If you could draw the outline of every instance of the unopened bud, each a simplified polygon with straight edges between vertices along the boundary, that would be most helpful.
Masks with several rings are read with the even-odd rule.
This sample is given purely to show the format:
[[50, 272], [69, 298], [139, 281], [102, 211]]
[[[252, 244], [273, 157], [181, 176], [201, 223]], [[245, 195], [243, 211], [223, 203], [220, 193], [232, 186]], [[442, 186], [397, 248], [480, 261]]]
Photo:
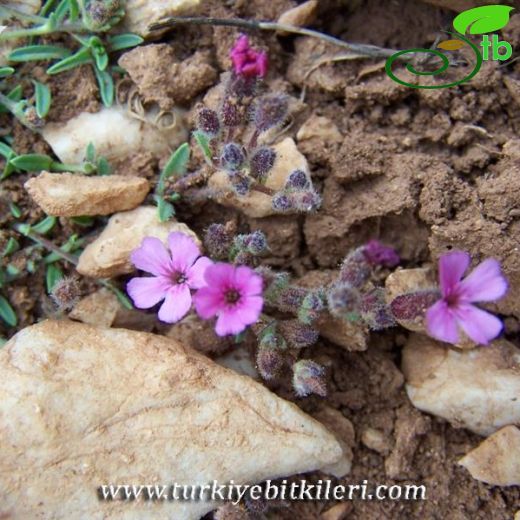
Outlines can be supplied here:
[[268, 247], [267, 240], [263, 231], [257, 231], [245, 236], [243, 241], [244, 245], [248, 252], [256, 256], [262, 255], [267, 251]]
[[286, 185], [286, 189], [298, 190], [302, 190], [308, 188], [310, 184], [309, 176], [302, 170], [298, 169], [293, 171], [292, 171], [287, 180]]
[[284, 122], [288, 112], [288, 100], [287, 96], [274, 94], [264, 96], [258, 100], [255, 111], [254, 118], [254, 123], [258, 131], [263, 132], [280, 125]]
[[277, 297], [276, 305], [280, 310], [288, 312], [297, 312], [299, 308], [304, 300], [308, 292], [306, 289], [292, 286], [287, 286], [279, 292], [278, 299]]
[[318, 318], [320, 314], [325, 308], [325, 304], [323, 299], [321, 295], [316, 292], [308, 292], [302, 302], [298, 311], [298, 318], [302, 323], [310, 325]]
[[79, 299], [80, 295], [80, 289], [77, 277], [73, 276], [67, 276], [56, 282], [50, 294], [53, 301], [61, 312], [72, 309]]
[[319, 334], [317, 330], [310, 326], [301, 323], [297, 320], [288, 320], [284, 321], [281, 321], [279, 325], [280, 330], [290, 347], [299, 349], [308, 347], [314, 344], [318, 340]]
[[234, 102], [230, 99], [226, 99], [222, 105], [221, 110], [221, 119], [224, 126], [229, 127], [235, 127], [241, 124], [243, 116], [241, 108]]
[[228, 178], [236, 194], [240, 196], [244, 196], [248, 194], [251, 188], [252, 180], [248, 177], [240, 173], [236, 172], [234, 173], [228, 172]]
[[272, 203], [272, 208], [276, 211], [283, 213], [291, 210], [294, 208], [293, 204], [290, 198], [283, 192], [279, 192], [273, 196]]
[[304, 212], [309, 212], [316, 211], [321, 205], [321, 197], [318, 193], [313, 190], [309, 190], [292, 194], [293, 205], [297, 211]]
[[280, 372], [283, 367], [284, 363], [283, 357], [278, 349], [267, 346], [260, 345], [258, 349], [257, 356], [257, 368], [262, 378], [266, 380], [270, 380], [276, 377]]
[[240, 169], [244, 162], [245, 158], [244, 154], [242, 150], [241, 146], [235, 143], [228, 143], [223, 147], [221, 155], [221, 166], [229, 172], [234, 172]]
[[372, 330], [382, 330], [396, 325], [396, 322], [391, 310], [390, 306], [386, 304], [385, 293], [383, 288], [377, 288], [363, 295], [361, 306], [361, 317]]
[[254, 152], [250, 160], [250, 175], [260, 182], [264, 182], [267, 178], [269, 173], [273, 166], [276, 158], [276, 153], [273, 148], [263, 147]]
[[373, 267], [368, 262], [366, 257], [364, 254], [362, 247], [356, 249], [347, 255], [340, 269], [339, 279], [343, 282], [350, 284], [353, 288], [359, 288], [364, 285], [370, 276]]
[[327, 396], [326, 384], [324, 379], [325, 369], [317, 363], [311, 360], [300, 360], [293, 365], [293, 387], [297, 396], [300, 397], [305, 397], [312, 394], [316, 394], [323, 397]]
[[205, 232], [204, 241], [204, 245], [210, 256], [215, 259], [227, 259], [231, 247], [233, 242], [233, 237], [231, 231], [224, 225], [215, 223], [210, 225]]
[[399, 321], [419, 322], [424, 319], [427, 309], [440, 299], [441, 295], [437, 289], [429, 289], [400, 295], [393, 299], [390, 305], [391, 310], [395, 318]]
[[342, 282], [338, 282], [330, 287], [327, 293], [327, 301], [329, 312], [334, 316], [344, 319], [354, 320], [358, 318], [361, 304], [361, 296], [358, 290], [348, 283]]
[[198, 114], [198, 121], [197, 125], [198, 129], [208, 136], [213, 137], [217, 135], [220, 129], [220, 124], [219, 120], [218, 115], [215, 111], [207, 108], [202, 108]]

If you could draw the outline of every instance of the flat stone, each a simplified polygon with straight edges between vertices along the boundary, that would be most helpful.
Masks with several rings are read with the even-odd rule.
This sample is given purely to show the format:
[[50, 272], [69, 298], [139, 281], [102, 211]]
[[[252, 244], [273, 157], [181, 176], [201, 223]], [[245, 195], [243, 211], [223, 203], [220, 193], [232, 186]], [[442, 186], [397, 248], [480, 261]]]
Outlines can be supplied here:
[[488, 345], [469, 350], [459, 350], [450, 348], [426, 336], [413, 333], [402, 352], [402, 368], [405, 378], [408, 397], [416, 408], [448, 420], [453, 426], [466, 428], [480, 435], [487, 436], [506, 425], [520, 423], [520, 350], [506, 340], [497, 340]]
[[[250, 217], [257, 218], [280, 214], [272, 208], [272, 197], [266, 194], [254, 191], [244, 196], [238, 196], [233, 192], [229, 182], [227, 172], [218, 169], [211, 177], [208, 183], [209, 187], [214, 189], [217, 194], [216, 199], [221, 204], [239, 209]], [[307, 159], [301, 154], [292, 138], [286, 138], [272, 146], [277, 155], [273, 167], [268, 175], [265, 186], [275, 191], [282, 190], [291, 172], [297, 169], [303, 170], [311, 178]]]
[[136, 208], [144, 200], [150, 189], [149, 182], [144, 178], [133, 176], [110, 175], [104, 176], [91, 176], [69, 173], [51, 173], [44, 171], [39, 175], [28, 180], [24, 186], [32, 198], [48, 215], [65, 217], [84, 216], [107, 215]]
[[281, 399], [256, 382], [217, 365], [189, 348], [162, 336], [119, 329], [98, 328], [74, 322], [48, 320], [22, 330], [7, 343], [0, 353], [0, 434], [7, 449], [0, 451], [0, 490], [2, 516], [13, 518], [51, 518], [55, 520], [78, 518], [174, 518], [178, 520], [197, 520], [218, 505], [211, 501], [99, 500], [98, 490], [101, 485], [116, 484], [189, 485], [217, 482], [253, 483], [319, 469], [340, 459], [343, 452], [332, 434], [294, 405]]
[[493, 434], [485, 440], [477, 447], [460, 460], [459, 464], [465, 467], [475, 479], [494, 485], [503, 486], [520, 485], [520, 429], [512, 425], [503, 428]]
[[318, 0], [309, 0], [297, 6], [282, 13], [278, 19], [278, 23], [288, 25], [299, 27], [303, 27], [313, 22], [315, 19], [318, 6]]
[[121, 307], [121, 305], [113, 292], [105, 288], [102, 288], [81, 299], [74, 307], [69, 314], [69, 318], [91, 325], [108, 327], [112, 326]]
[[139, 247], [144, 237], [156, 237], [160, 239], [166, 244], [168, 235], [172, 232], [177, 231], [190, 235], [198, 242], [197, 236], [184, 224], [171, 220], [167, 222], [160, 222], [157, 215], [157, 208], [150, 206], [142, 206], [131, 211], [114, 214], [109, 220], [103, 231], [92, 243], [88, 245], [79, 257], [77, 271], [82, 275], [97, 278], [108, 278], [133, 272], [135, 268], [130, 261], [130, 252]]

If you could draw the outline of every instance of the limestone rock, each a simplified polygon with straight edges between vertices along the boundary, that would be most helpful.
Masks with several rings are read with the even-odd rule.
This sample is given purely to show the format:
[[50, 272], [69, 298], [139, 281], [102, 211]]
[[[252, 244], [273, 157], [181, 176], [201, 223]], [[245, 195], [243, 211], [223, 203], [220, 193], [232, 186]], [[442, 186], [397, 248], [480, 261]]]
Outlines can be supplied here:
[[91, 243], [85, 249], [79, 258], [77, 269], [80, 274], [96, 278], [107, 278], [130, 273], [135, 269], [130, 260], [130, 253], [139, 246], [144, 238], [150, 236], [159, 238], [166, 244], [167, 238], [170, 233], [176, 231], [191, 235], [198, 243], [198, 238], [185, 224], [174, 221], [162, 222], [158, 220], [156, 207], [142, 206], [130, 211], [114, 214], [109, 220], [107, 225], [100, 235]]
[[[242, 210], [247, 216], [257, 218], [278, 214], [272, 207], [272, 198], [268, 195], [260, 192], [252, 191], [246, 196], [237, 196], [231, 189], [226, 172], [219, 170], [210, 178], [208, 186], [216, 191], [217, 195], [216, 199], [222, 204]], [[293, 139], [291, 138], [286, 138], [272, 147], [276, 152], [277, 156], [273, 167], [270, 172], [265, 185], [269, 188], [278, 191], [284, 187], [287, 179], [291, 172], [296, 169], [301, 169], [310, 177], [309, 167], [306, 158], [299, 152]]]
[[309, 0], [295, 7], [284, 12], [278, 19], [278, 23], [288, 25], [299, 27], [304, 27], [313, 22], [316, 16], [316, 12], [318, 7], [318, 0]]
[[348, 516], [353, 507], [351, 503], [347, 502], [337, 504], [320, 515], [320, 520], [345, 520]]
[[367, 349], [367, 345], [366, 341], [368, 334], [368, 329], [362, 322], [352, 322], [338, 318], [328, 314], [317, 320], [317, 327], [321, 335], [341, 347], [348, 351], [363, 351]]
[[402, 353], [402, 368], [406, 381], [406, 391], [414, 406], [421, 410], [446, 419], [456, 427], [463, 427], [481, 435], [488, 435], [505, 425], [520, 423], [520, 350], [506, 340], [497, 340], [489, 345], [462, 351], [451, 349], [428, 337], [414, 334], [409, 339]]
[[492, 485], [505, 486], [520, 485], [520, 429], [511, 425], [503, 428], [490, 436], [477, 447], [460, 460], [459, 463], [467, 469], [474, 478]]
[[144, 200], [150, 188], [149, 182], [142, 177], [113, 175], [105, 176], [90, 176], [68, 173], [51, 173], [43, 171], [39, 176], [29, 179], [24, 186], [34, 200], [48, 215], [68, 217], [95, 215], [106, 215], [135, 208]]
[[177, 16], [191, 14], [195, 14], [202, 0], [126, 0], [125, 9], [126, 16], [123, 21], [124, 28], [130, 32], [136, 33], [144, 37], [150, 34], [149, 26], [171, 16]]
[[172, 150], [186, 140], [188, 134], [180, 112], [175, 112], [176, 122], [165, 128], [155, 125], [152, 120], [140, 120], [129, 115], [128, 111], [121, 107], [114, 106], [110, 108], [104, 108], [96, 113], [83, 112], [65, 123], [49, 123], [42, 129], [42, 135], [58, 157], [64, 163], [79, 163], [83, 161], [86, 148], [91, 141], [94, 145], [97, 153], [113, 161], [123, 159], [127, 160], [130, 155], [139, 152], [147, 152], [156, 157], [168, 156]]
[[334, 462], [343, 455], [335, 438], [319, 423], [249, 378], [220, 367], [207, 358], [176, 342], [161, 336], [118, 329], [99, 328], [67, 321], [45, 321], [21, 331], [9, 341], [0, 353], [0, 432], [6, 449], [0, 451], [0, 513], [2, 517], [62, 520], [74, 518], [174, 518], [178, 520], [197, 520], [217, 505], [210, 501], [99, 500], [97, 491], [102, 484], [197, 484], [219, 482], [251, 483], [313, 470]]
[[113, 292], [105, 288], [102, 288], [83, 298], [77, 303], [69, 314], [69, 318], [88, 324], [98, 326], [111, 327], [115, 320], [121, 305]]

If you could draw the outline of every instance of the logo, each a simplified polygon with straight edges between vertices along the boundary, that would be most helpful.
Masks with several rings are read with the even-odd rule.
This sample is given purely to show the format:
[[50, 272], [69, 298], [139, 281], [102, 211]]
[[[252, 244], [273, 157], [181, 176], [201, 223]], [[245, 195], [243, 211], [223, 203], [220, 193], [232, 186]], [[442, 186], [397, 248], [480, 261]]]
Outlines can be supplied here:
[[[513, 53], [513, 48], [509, 42], [499, 40], [498, 34], [488, 35], [506, 26], [509, 21], [510, 13], [514, 8], [506, 5], [490, 5], [474, 8], [461, 13], [452, 21], [456, 33], [445, 31], [453, 38], [439, 43], [436, 49], [415, 48], [397, 52], [388, 58], [385, 65], [386, 74], [396, 82], [412, 88], [423, 89], [432, 89], [447, 88], [462, 84], [472, 79], [479, 71], [484, 60], [504, 61], [510, 59]], [[410, 73], [419, 76], [436, 76], [446, 71], [450, 65], [449, 53], [460, 49], [467, 45], [474, 53], [475, 61], [473, 69], [463, 78], [446, 84], [432, 85], [417, 85], [403, 80], [397, 77], [393, 70], [393, 66], [396, 60], [408, 60], [421, 54], [429, 54], [428, 58], [436, 57], [441, 60], [441, 64], [433, 71], [425, 71], [417, 70], [411, 62], [407, 63], [405, 67]], [[480, 44], [476, 45], [463, 35], [483, 35]]]

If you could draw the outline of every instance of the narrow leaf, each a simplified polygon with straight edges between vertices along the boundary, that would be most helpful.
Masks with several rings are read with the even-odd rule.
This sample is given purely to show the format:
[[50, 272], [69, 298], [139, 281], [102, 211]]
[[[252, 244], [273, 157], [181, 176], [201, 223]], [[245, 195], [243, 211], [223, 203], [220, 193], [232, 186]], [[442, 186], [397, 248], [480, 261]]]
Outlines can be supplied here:
[[0, 78], [3, 78], [12, 75], [15, 71], [15, 69], [11, 67], [0, 67]]
[[33, 80], [33, 83], [35, 87], [35, 102], [37, 115], [41, 118], [44, 118], [48, 114], [51, 104], [51, 94], [50, 90], [48, 86], [41, 83]]
[[48, 68], [46, 72], [51, 75], [63, 72], [84, 64], [91, 63], [92, 59], [91, 53], [89, 48], [83, 48], [79, 50], [79, 51], [72, 55], [67, 57]]
[[175, 210], [173, 205], [162, 198], [159, 198], [158, 203], [158, 214], [160, 222], [165, 222], [169, 220], [175, 214]]
[[57, 218], [53, 216], [48, 216], [32, 227], [32, 230], [38, 233], [43, 235], [47, 233], [52, 230], [57, 221]]
[[62, 47], [49, 45], [29, 45], [31, 46], [20, 47], [12, 51], [9, 55], [8, 60], [12, 62], [25, 62], [39, 60], [62, 59], [70, 55], [71, 51], [68, 49]]
[[143, 43], [144, 39], [137, 35], [132, 33], [125, 33], [112, 36], [109, 36], [108, 40], [109, 44], [109, 50], [112, 52], [133, 47], [134, 47]]
[[162, 180], [165, 180], [171, 176], [179, 177], [183, 175], [186, 171], [187, 164], [189, 160], [190, 155], [190, 151], [188, 143], [182, 143], [171, 156], [163, 170], [161, 174]]
[[6, 298], [0, 295], [0, 316], [9, 326], [13, 327], [17, 325], [17, 317], [15, 312]]
[[112, 172], [112, 168], [109, 163], [107, 159], [104, 157], [99, 157], [97, 163], [97, 173], [102, 176], [106, 175], [110, 175]]
[[207, 137], [203, 133], [199, 131], [193, 131], [193, 135], [197, 144], [201, 150], [207, 162], [211, 164], [212, 160], [212, 154]]
[[46, 283], [47, 293], [51, 293], [56, 283], [64, 277], [63, 271], [55, 264], [48, 264], [46, 271]]
[[113, 103], [114, 97], [114, 86], [112, 78], [110, 74], [106, 71], [102, 71], [94, 67], [94, 70], [100, 91], [101, 98], [103, 103], [106, 107], [111, 107]]
[[96, 155], [95, 145], [91, 142], [89, 142], [86, 149], [85, 156], [85, 160], [92, 163], [95, 161]]
[[10, 160], [10, 163], [17, 168], [21, 170], [32, 172], [35, 171], [50, 170], [54, 161], [48, 156], [40, 154], [23, 154], [25, 155], [20, 155]]

